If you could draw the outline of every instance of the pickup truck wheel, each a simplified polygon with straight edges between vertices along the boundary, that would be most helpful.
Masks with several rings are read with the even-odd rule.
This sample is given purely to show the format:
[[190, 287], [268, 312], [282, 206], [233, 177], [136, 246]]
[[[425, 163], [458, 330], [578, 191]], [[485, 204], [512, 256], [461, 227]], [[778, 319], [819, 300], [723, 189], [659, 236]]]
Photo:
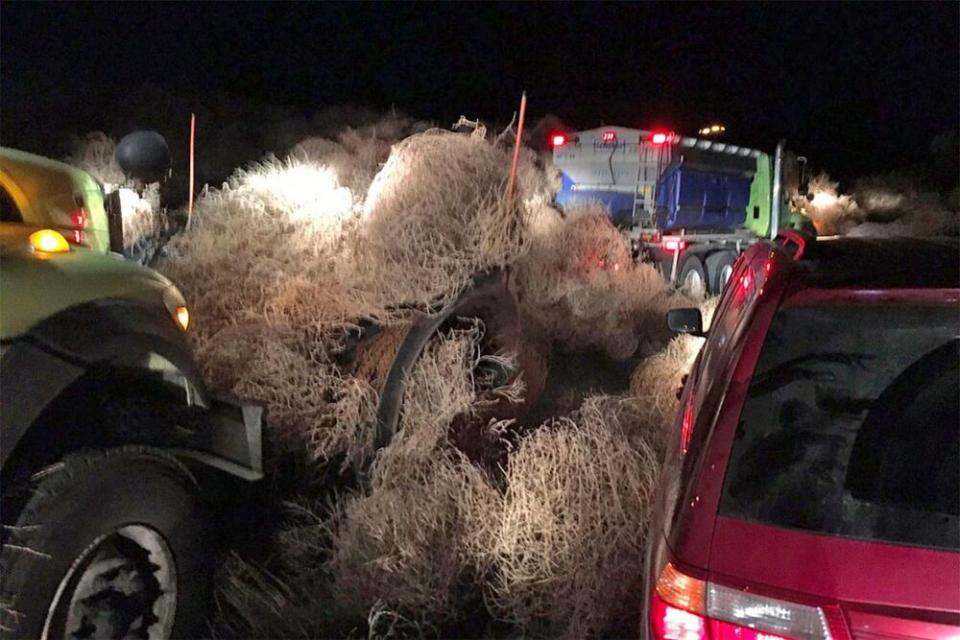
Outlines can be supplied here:
[[36, 487], [0, 552], [0, 567], [3, 571], [2, 600], [10, 605], [13, 636], [49, 640], [71, 638], [135, 638], [160, 639], [195, 636], [201, 629], [210, 592], [210, 558], [205, 514], [188, 471], [161, 451], [140, 447], [122, 447], [103, 451], [72, 454], [34, 476]]
[[693, 299], [700, 300], [705, 297], [707, 290], [707, 282], [706, 275], [703, 264], [697, 256], [689, 256], [683, 264], [680, 273], [679, 280], [679, 284], [681, 292]]
[[707, 257], [706, 264], [706, 268], [710, 289], [710, 293], [716, 295], [720, 294], [733, 272], [733, 266], [736, 260], [736, 254], [731, 251], [719, 251]]

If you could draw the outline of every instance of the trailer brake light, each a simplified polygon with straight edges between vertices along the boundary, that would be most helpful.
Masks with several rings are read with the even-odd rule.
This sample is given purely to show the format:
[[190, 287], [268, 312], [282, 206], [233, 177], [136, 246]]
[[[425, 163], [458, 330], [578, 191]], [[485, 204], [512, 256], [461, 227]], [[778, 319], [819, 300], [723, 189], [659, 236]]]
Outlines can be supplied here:
[[669, 253], [681, 252], [685, 250], [687, 246], [686, 241], [676, 238], [667, 238], [662, 241], [662, 246], [663, 250]]
[[672, 141], [674, 137], [674, 134], [669, 132], [658, 131], [651, 134], [650, 141], [655, 145], [662, 145]]
[[550, 137], [552, 147], [559, 147], [565, 145], [567, 141], [567, 136], [562, 133], [553, 133]]
[[617, 140], [617, 133], [613, 130], [606, 130], [601, 133], [601, 139], [603, 143], [608, 144], [615, 143]]

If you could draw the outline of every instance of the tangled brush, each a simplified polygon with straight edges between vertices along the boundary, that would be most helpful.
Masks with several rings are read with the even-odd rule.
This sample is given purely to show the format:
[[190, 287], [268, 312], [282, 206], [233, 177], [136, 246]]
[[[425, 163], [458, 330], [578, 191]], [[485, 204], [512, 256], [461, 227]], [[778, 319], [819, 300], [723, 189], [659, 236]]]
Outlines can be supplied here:
[[116, 143], [110, 136], [100, 131], [91, 131], [82, 137], [72, 140], [71, 149], [64, 161], [92, 174], [97, 180], [106, 185], [123, 185], [127, 179], [115, 158]]
[[507, 154], [485, 143], [462, 135], [440, 132], [429, 132], [408, 138], [394, 146], [389, 159], [373, 181], [365, 201], [362, 227], [352, 240], [349, 270], [338, 275], [378, 301], [413, 304], [423, 307], [453, 299], [476, 273], [508, 264], [520, 254], [524, 226], [522, 205], [506, 206], [503, 199], [509, 166]]
[[380, 602], [394, 609], [438, 619], [455, 614], [458, 595], [469, 569], [469, 560], [462, 547], [500, 498], [485, 475], [449, 444], [448, 427], [456, 415], [469, 410], [475, 396], [475, 382], [471, 377], [478, 334], [475, 329], [455, 332], [432, 343], [414, 368], [406, 388], [400, 430], [388, 447], [379, 453], [371, 468], [370, 493], [346, 500], [337, 520], [330, 563], [336, 597], [340, 606], [355, 616], [363, 616]]
[[531, 630], [545, 625], [548, 635], [562, 634], [568, 637], [585, 637], [608, 628], [615, 619], [638, 609], [636, 582], [642, 574], [643, 543], [659, 464], [652, 447], [639, 438], [633, 445], [617, 426], [606, 421], [602, 401], [586, 402], [571, 419], [564, 418], [548, 424], [526, 437], [509, 459], [503, 508], [484, 550], [493, 572], [486, 585], [487, 604], [498, 616]]
[[614, 360], [623, 360], [634, 354], [645, 340], [645, 350], [663, 343], [668, 337], [662, 316], [668, 308], [683, 304], [684, 298], [670, 294], [658, 272], [648, 265], [634, 263], [627, 240], [613, 225], [606, 210], [598, 205], [571, 209], [563, 219], [538, 227], [541, 232], [532, 237], [530, 251], [517, 262], [512, 286], [527, 323], [566, 348], [577, 351], [599, 349]]
[[[427, 311], [453, 299], [478, 271], [506, 265], [524, 329], [515, 344], [535, 343], [545, 370], [550, 343], [574, 351], [599, 350], [620, 361], [667, 343], [663, 312], [688, 301], [669, 292], [651, 267], [634, 265], [626, 242], [601, 210], [575, 210], [563, 216], [548, 205], [553, 182], [530, 153], [523, 154], [515, 204], [502, 204], [510, 157], [502, 150], [466, 136], [428, 132], [397, 143], [366, 193], [364, 185], [385, 144], [354, 137], [306, 141], [284, 160], [270, 159], [237, 172], [222, 188], [201, 193], [190, 227], [173, 240], [160, 267], [183, 289], [196, 319], [194, 345], [210, 387], [266, 404], [272, 437], [285, 449], [305, 454], [305, 468], [295, 470], [294, 492], [274, 497], [287, 506], [272, 538], [269, 570], [236, 557], [225, 565], [219, 588], [227, 635], [246, 637], [265, 635], [319, 636], [342, 624], [423, 629], [453, 621], [483, 596], [491, 616], [574, 636], [606, 630], [630, 609], [630, 581], [639, 576], [644, 534], [667, 406], [648, 408], [657, 391], [644, 388], [637, 397], [594, 396], [572, 414], [529, 431], [487, 412], [495, 402], [523, 403], [525, 377], [512, 375], [513, 368], [534, 359], [497, 352], [481, 356], [484, 326], [461, 319], [433, 339], [406, 378], [399, 431], [384, 450], [372, 451], [378, 384], [411, 319], [410, 305]], [[320, 504], [314, 468], [342, 453], [347, 464], [366, 469], [364, 491], [338, 494], [331, 504]], [[481, 467], [461, 449], [457, 424], [479, 424], [478, 442], [495, 444], [504, 468]], [[380, 339], [364, 342], [370, 366], [339, 366], [351, 347], [349, 338], [366, 319], [380, 324]]]
[[838, 194], [838, 185], [824, 173], [815, 176], [810, 183], [811, 201], [798, 197], [794, 202], [813, 222], [819, 235], [847, 235], [855, 237], [927, 237], [960, 235], [960, 207], [946, 201], [937, 193], [920, 190], [908, 176], [895, 173], [885, 176], [875, 176], [859, 180], [853, 195]]
[[208, 190], [199, 197], [189, 229], [172, 239], [158, 268], [180, 285], [199, 319], [193, 337], [201, 353], [220, 330], [252, 320], [261, 320], [272, 326], [276, 324], [321, 330], [352, 323], [376, 311], [362, 306], [335, 278], [337, 248], [344, 227], [354, 219], [352, 195], [339, 185], [329, 168], [321, 165], [292, 158], [281, 162], [273, 158], [237, 172], [220, 190]]

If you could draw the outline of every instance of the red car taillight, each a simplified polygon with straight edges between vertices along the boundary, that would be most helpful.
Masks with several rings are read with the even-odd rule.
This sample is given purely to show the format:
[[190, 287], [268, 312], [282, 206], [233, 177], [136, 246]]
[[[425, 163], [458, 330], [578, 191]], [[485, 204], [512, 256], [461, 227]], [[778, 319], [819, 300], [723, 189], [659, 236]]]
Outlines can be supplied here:
[[660, 574], [650, 605], [650, 623], [654, 638], [658, 640], [833, 640], [824, 610], [820, 608], [775, 599], [697, 579], [683, 573], [668, 562]]

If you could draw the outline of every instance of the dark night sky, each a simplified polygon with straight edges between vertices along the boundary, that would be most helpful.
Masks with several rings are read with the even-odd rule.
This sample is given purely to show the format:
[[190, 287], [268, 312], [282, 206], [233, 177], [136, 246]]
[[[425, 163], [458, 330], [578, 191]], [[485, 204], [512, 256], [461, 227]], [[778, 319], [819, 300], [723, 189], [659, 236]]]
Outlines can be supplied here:
[[842, 178], [897, 167], [924, 153], [936, 133], [957, 128], [960, 117], [960, 3], [755, 4], [509, 4], [157, 3], [3, 3], [0, 9], [0, 85], [4, 141], [35, 149], [52, 135], [105, 127], [101, 106], [146, 81], [177, 91], [225, 90], [265, 103], [292, 106], [307, 113], [322, 106], [349, 103], [383, 109], [393, 105], [414, 116], [449, 124], [461, 113], [507, 121], [524, 89], [528, 91], [532, 118], [552, 112], [574, 126], [587, 127], [603, 122], [631, 126], [666, 126], [688, 133], [716, 118], [728, 125], [729, 140], [772, 149], [779, 136]]

